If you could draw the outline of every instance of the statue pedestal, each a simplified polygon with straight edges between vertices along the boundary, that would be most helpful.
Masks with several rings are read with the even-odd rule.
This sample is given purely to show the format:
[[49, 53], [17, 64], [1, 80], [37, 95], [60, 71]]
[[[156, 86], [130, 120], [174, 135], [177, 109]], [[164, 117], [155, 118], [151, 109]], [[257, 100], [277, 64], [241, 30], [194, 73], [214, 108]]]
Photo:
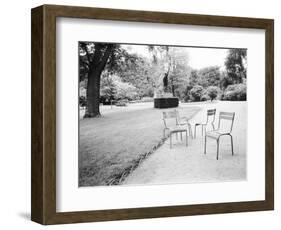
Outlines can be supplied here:
[[154, 108], [173, 108], [178, 107], [179, 103], [179, 99], [175, 97], [165, 97], [161, 98], [154, 98]]

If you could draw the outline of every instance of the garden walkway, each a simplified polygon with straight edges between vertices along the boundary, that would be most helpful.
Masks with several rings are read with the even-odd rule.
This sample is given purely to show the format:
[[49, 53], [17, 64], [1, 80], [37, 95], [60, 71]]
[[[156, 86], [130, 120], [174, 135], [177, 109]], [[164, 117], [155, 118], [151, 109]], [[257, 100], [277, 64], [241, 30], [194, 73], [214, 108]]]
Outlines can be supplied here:
[[[209, 182], [234, 181], [246, 180], [246, 147], [247, 139], [246, 135], [247, 119], [247, 102], [225, 102], [221, 101], [207, 104], [197, 104], [203, 109], [192, 119], [194, 122], [206, 120], [206, 110], [210, 108], [215, 108], [219, 111], [227, 111], [236, 113], [233, 130], [234, 152], [234, 156], [231, 155], [230, 141], [228, 136], [221, 138], [220, 153], [220, 158], [216, 161], [216, 141], [208, 138], [207, 155], [203, 155], [204, 145], [204, 140], [201, 134], [201, 129], [198, 128], [197, 136], [196, 140], [189, 137], [189, 144], [187, 148], [184, 142], [173, 140], [173, 148], [170, 149], [168, 140], [127, 177], [122, 185], [164, 184], [173, 183], [186, 183]], [[182, 108], [196, 105], [192, 103], [191, 105], [181, 104]]]

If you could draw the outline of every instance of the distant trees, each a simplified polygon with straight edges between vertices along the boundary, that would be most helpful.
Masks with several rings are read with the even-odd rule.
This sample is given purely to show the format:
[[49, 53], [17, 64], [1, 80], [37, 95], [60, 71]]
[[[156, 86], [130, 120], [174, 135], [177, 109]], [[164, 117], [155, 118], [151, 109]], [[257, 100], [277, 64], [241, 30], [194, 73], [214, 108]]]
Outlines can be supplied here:
[[205, 94], [208, 95], [211, 100], [212, 101], [217, 98], [217, 95], [218, 97], [220, 91], [219, 87], [215, 86], [210, 86], [206, 89]]
[[152, 78], [154, 88], [164, 92], [170, 92], [173, 96], [177, 96], [181, 95], [184, 90], [187, 83], [190, 70], [188, 63], [189, 58], [188, 57], [188, 53], [183, 49], [178, 47], [160, 46], [147, 46], [152, 56], [152, 61], [148, 72]]
[[214, 100], [219, 94], [222, 75], [222, 73], [219, 66], [211, 66], [198, 70], [192, 70], [190, 73], [189, 84], [186, 88], [186, 94], [190, 93], [190, 97], [186, 96], [186, 98], [188, 98], [193, 101], [197, 101]]
[[132, 85], [129, 83], [123, 82], [119, 80], [118, 82], [118, 80], [115, 82], [116, 86], [116, 99], [125, 99], [132, 100], [136, 99], [137, 95], [137, 91], [136, 87]]
[[113, 100], [124, 100], [122, 99], [135, 100], [138, 95], [136, 87], [131, 84], [127, 82], [122, 81], [121, 78], [115, 75], [111, 75], [107, 73], [102, 77], [101, 84], [101, 97], [105, 100], [110, 103], [110, 105]]
[[229, 49], [225, 61], [225, 71], [223, 71], [217, 66], [212, 66], [208, 67], [198, 70], [192, 70], [190, 73], [188, 88], [187, 86], [185, 92], [187, 95], [183, 98], [186, 100], [191, 100], [195, 101], [202, 100], [213, 100], [217, 98], [220, 98], [224, 100], [246, 100], [247, 90], [246, 84], [247, 72], [247, 51], [244, 49]]
[[[127, 65], [131, 65], [137, 59], [137, 55], [131, 55], [121, 46], [117, 44], [107, 43], [85, 42], [79, 42], [79, 63], [80, 61], [79, 69], [80, 67], [79, 75], [80, 81], [87, 80], [87, 85], [86, 89], [87, 93], [86, 98], [86, 111], [84, 117], [96, 117], [100, 116], [99, 104], [100, 104], [101, 83], [101, 79], [105, 69], [107, 73], [123, 73]], [[102, 89], [104, 94], [106, 91], [106, 95], [111, 92], [109, 88], [107, 89]]]
[[222, 100], [241, 101], [245, 101], [247, 98], [247, 88], [245, 84], [241, 83], [242, 84], [237, 84], [229, 85], [224, 92], [224, 94], [222, 96]]
[[156, 90], [161, 92], [169, 92], [181, 100], [188, 101], [213, 100], [217, 98], [227, 100], [246, 100], [247, 56], [247, 51], [244, 49], [229, 49], [225, 61], [225, 71], [219, 66], [211, 66], [200, 69], [192, 69], [189, 65], [189, 57], [187, 51], [181, 47], [159, 46], [153, 46], [149, 45], [146, 47], [150, 56], [143, 56], [138, 53], [129, 52], [124, 45], [113, 44], [109, 43], [79, 42], [79, 68], [80, 90], [80, 104], [86, 107], [85, 117], [93, 117], [100, 116], [99, 106], [100, 102], [106, 100], [109, 102], [123, 99], [133, 100], [153, 97]]
[[170, 71], [168, 81], [168, 89], [172, 94], [174, 96], [178, 96], [176, 97], [182, 98], [183, 94], [186, 88], [187, 82], [188, 84], [188, 79], [191, 69], [188, 62], [189, 60], [188, 54], [184, 49], [174, 48], [170, 48], [169, 52], [170, 60]]
[[246, 49], [229, 49], [228, 52], [226, 59], [225, 64], [227, 75], [231, 80], [232, 82], [232, 84], [239, 84], [243, 82], [243, 78], [244, 80], [247, 76], [246, 72], [247, 60], [247, 53]]
[[201, 98], [203, 94], [204, 90], [204, 88], [200, 85], [195, 85], [190, 91], [191, 96], [194, 101], [200, 101]]
[[107, 73], [108, 74], [104, 74], [101, 80], [101, 94], [100, 96], [110, 103], [115, 99], [117, 92], [116, 84], [115, 83], [114, 79], [111, 75]]

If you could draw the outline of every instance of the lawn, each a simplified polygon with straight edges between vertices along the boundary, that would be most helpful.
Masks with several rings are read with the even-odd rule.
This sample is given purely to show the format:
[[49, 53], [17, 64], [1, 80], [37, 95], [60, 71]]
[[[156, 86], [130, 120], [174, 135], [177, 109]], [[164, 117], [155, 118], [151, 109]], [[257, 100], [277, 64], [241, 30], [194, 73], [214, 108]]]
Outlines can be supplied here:
[[[108, 185], [120, 178], [126, 170], [132, 168], [141, 158], [150, 153], [160, 146], [163, 141], [163, 131], [162, 110], [150, 108], [144, 108], [136, 110], [131, 110], [127, 108], [103, 114], [101, 118], [96, 118], [80, 119], [80, 126], [79, 155], [79, 186], [87, 186]], [[191, 117], [199, 111], [199, 107], [191, 106], [187, 108], [180, 108], [180, 112], [181, 116]]]

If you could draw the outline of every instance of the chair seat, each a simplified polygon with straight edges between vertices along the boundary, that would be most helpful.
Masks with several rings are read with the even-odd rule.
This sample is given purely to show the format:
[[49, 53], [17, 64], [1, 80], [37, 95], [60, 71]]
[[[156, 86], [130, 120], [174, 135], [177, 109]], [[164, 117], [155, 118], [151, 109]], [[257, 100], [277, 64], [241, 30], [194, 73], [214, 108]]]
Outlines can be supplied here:
[[182, 121], [178, 122], [178, 125], [182, 126], [185, 125], [189, 125], [189, 122], [187, 121]]
[[178, 124], [181, 125], [185, 125], [189, 124], [189, 119], [186, 117], [182, 117], [178, 120]]
[[195, 123], [195, 125], [207, 125], [207, 123]]
[[187, 131], [187, 127], [178, 126], [175, 126], [167, 128], [171, 133], [182, 132], [186, 132]]
[[225, 135], [230, 135], [230, 133], [228, 132], [222, 132], [215, 130], [214, 131], [210, 131], [206, 133], [206, 137], [207, 136], [211, 138], [218, 139], [220, 136]]

